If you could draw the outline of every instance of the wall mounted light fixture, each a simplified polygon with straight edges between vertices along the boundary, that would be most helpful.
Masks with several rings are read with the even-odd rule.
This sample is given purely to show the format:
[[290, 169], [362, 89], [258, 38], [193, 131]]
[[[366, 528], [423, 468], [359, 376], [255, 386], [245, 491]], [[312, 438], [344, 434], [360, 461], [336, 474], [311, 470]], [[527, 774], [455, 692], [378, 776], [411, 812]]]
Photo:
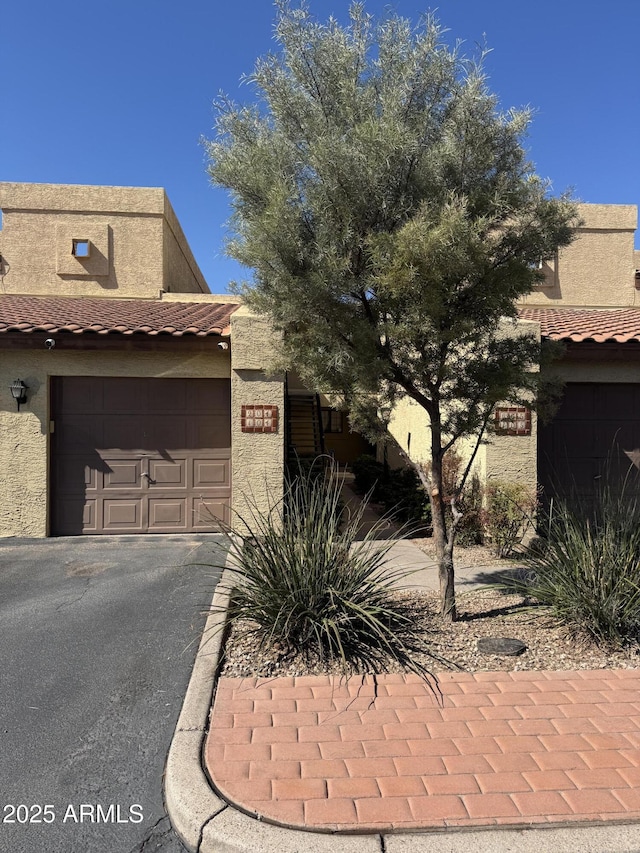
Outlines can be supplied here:
[[10, 388], [11, 393], [17, 404], [17, 408], [19, 412], [21, 404], [26, 403], [27, 399], [26, 393], [29, 387], [20, 379], [16, 379], [11, 383]]

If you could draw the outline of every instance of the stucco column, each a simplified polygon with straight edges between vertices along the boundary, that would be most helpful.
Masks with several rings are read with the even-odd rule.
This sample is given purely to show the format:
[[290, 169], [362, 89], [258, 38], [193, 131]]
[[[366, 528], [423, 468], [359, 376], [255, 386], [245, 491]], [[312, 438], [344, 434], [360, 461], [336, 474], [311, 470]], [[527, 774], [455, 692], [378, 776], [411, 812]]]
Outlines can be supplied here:
[[[256, 512], [264, 512], [281, 500], [283, 493], [285, 437], [284, 412], [284, 375], [280, 373], [269, 373], [269, 366], [273, 359], [273, 332], [267, 319], [253, 315], [243, 306], [231, 316], [231, 326], [232, 476], [232, 524], [243, 528], [243, 519], [248, 522]], [[274, 432], [243, 431], [241, 419], [243, 406], [250, 407], [263, 405], [277, 407], [277, 426]]]

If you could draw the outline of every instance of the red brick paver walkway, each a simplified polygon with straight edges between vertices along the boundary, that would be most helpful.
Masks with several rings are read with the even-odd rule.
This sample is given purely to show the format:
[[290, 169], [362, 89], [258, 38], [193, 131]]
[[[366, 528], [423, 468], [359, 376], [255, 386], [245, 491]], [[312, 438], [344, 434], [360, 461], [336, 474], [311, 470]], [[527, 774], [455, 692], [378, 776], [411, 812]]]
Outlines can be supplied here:
[[244, 810], [282, 824], [318, 829], [382, 831], [453, 826], [506, 825], [640, 819], [640, 670], [617, 671], [448, 673], [439, 675], [442, 698], [438, 702], [424, 682], [412, 675], [381, 675], [376, 696], [371, 678], [344, 682], [326, 677], [219, 679], [205, 755], [209, 775], [224, 797]]

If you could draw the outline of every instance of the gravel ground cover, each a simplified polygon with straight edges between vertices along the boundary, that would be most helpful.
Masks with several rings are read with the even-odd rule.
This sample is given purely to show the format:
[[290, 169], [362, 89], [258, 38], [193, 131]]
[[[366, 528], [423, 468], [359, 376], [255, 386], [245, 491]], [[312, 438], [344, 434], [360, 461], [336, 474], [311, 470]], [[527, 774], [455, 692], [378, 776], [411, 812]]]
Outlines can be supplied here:
[[[505, 670], [569, 670], [609, 668], [613, 669], [634, 668], [640, 666], [640, 645], [620, 649], [599, 647], [585, 637], [573, 634], [541, 608], [532, 607], [521, 596], [505, 595], [488, 587], [457, 593], [459, 620], [451, 625], [444, 625], [439, 616], [439, 598], [436, 592], [397, 592], [411, 608], [412, 615], [439, 661], [420, 656], [421, 662], [434, 672], [458, 668], [469, 672]], [[327, 666], [286, 654], [275, 644], [259, 650], [250, 621], [235, 625], [226, 641], [222, 674], [229, 677], [250, 676], [285, 676], [327, 673]], [[528, 648], [516, 657], [487, 655], [478, 652], [477, 643], [481, 637], [507, 637], [523, 641]], [[456, 548], [456, 565], [494, 566], [499, 562], [508, 570], [516, 568], [518, 564], [513, 561], [498, 561], [487, 547]], [[426, 554], [433, 555], [431, 540], [413, 540]], [[398, 672], [397, 666], [390, 662], [388, 672]]]

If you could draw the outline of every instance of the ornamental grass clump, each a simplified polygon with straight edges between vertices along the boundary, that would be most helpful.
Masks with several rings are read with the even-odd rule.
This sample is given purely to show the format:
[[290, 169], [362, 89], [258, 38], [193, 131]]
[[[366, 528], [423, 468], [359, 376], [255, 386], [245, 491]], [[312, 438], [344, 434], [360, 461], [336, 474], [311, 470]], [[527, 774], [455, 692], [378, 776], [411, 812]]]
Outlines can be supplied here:
[[341, 499], [341, 481], [335, 468], [330, 466], [321, 478], [316, 470], [302, 471], [286, 485], [284, 498], [263, 515], [254, 506], [247, 517], [240, 519], [246, 531], [230, 535], [229, 586], [231, 591], [228, 618], [232, 625], [240, 620], [254, 632], [260, 648], [276, 647], [285, 657], [298, 655], [315, 666], [338, 671], [345, 676], [356, 673], [383, 672], [391, 660], [424, 677], [431, 673], [414, 659], [416, 654], [430, 653], [423, 637], [416, 628], [407, 605], [395, 594], [398, 582], [407, 572], [394, 570], [387, 565], [388, 553], [399, 534], [380, 540], [389, 530], [389, 519], [381, 519], [358, 541], [367, 499], [355, 510], [345, 507]]
[[640, 502], [624, 488], [619, 492], [606, 487], [590, 507], [564, 502], [557, 503], [550, 512], [545, 537], [535, 542], [523, 555], [528, 572], [505, 583], [510, 591], [516, 591], [551, 610], [553, 614], [578, 633], [585, 633], [597, 642], [620, 645], [640, 640]]

